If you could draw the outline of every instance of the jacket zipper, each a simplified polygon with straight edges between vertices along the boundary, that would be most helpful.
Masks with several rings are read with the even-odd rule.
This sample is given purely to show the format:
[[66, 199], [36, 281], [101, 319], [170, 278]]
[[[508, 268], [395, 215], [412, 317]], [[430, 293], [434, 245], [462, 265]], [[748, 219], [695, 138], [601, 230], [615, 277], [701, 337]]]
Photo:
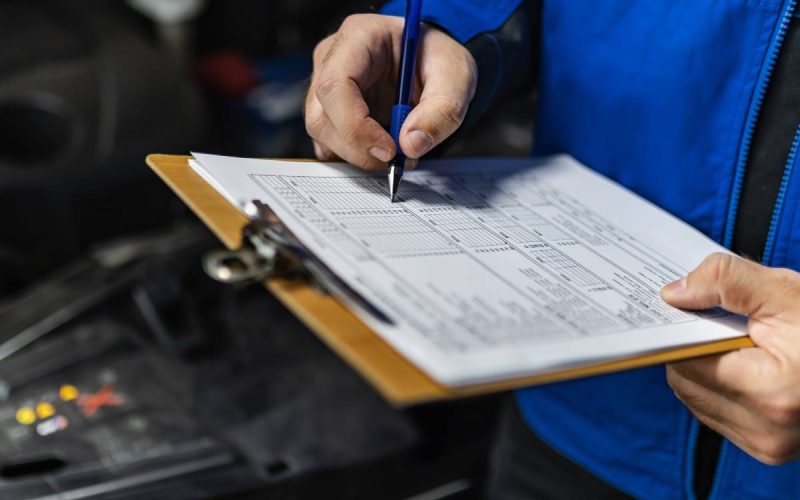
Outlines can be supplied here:
[[[737, 162], [724, 232], [723, 245], [728, 248], [732, 247], [735, 225], [745, 172], [747, 162], [749, 158], [755, 128], [778, 57], [796, 6], [797, 0], [788, 0], [783, 9], [777, 32], [771, 43], [765, 69], [758, 78], [756, 97], [748, 115], [741, 151]], [[767, 263], [771, 260], [779, 221], [794, 160], [800, 148], [800, 127], [798, 127], [784, 173], [772, 217], [762, 262]], [[696, 500], [694, 489], [695, 461], [700, 423], [694, 418], [691, 424], [688, 447], [689, 451], [686, 489], [686, 496], [691, 500]], [[710, 500], [717, 496], [728, 442], [723, 440], [715, 470], [709, 495]]]
[[[783, 211], [787, 189], [793, 170], [794, 163], [800, 151], [800, 125], [798, 125], [784, 170], [773, 212], [762, 261], [763, 265], [769, 265], [772, 261], [778, 228]], [[694, 418], [691, 424], [689, 443], [689, 454], [687, 481], [687, 497], [691, 500], [696, 500], [694, 488], [695, 462], [700, 425]], [[729, 445], [728, 441], [723, 439], [712, 481], [711, 489], [708, 496], [708, 500], [712, 500], [717, 497], [727, 449]]]
[[685, 495], [690, 500], [696, 500], [696, 497], [694, 489], [695, 461], [700, 424], [696, 419], [692, 418], [690, 425], [688, 445], [688, 452], [686, 472]]
[[733, 237], [740, 196], [744, 179], [746, 164], [749, 156], [756, 123], [763, 105], [768, 85], [775, 67], [778, 55], [789, 27], [796, 4], [796, 0], [788, 0], [783, 10], [777, 32], [771, 43], [765, 68], [762, 72], [757, 83], [757, 91], [755, 100], [749, 112], [740, 154], [737, 163], [725, 227], [723, 242], [725, 247], [730, 248], [733, 243]]
[[800, 124], [795, 134], [786, 165], [784, 171], [771, 221], [763, 256], [762, 263], [770, 266], [773, 256], [778, 227], [783, 209], [787, 189], [792, 173], [794, 163], [800, 148]]
[[712, 480], [712, 487], [709, 493], [708, 499], [711, 500], [717, 497], [717, 490], [719, 489], [720, 479], [725, 461], [727, 448], [729, 444], [728, 441], [723, 439], [720, 449], [718, 461], [716, 465], [714, 476]]
[[[700, 429], [700, 422], [693, 418], [690, 424], [687, 467], [685, 491], [686, 497], [690, 500], [697, 500], [694, 488], [694, 483], [697, 447]], [[728, 441], [723, 439], [721, 444], [717, 462], [712, 479], [712, 485], [708, 495], [708, 500], [710, 500], [716, 497], [725, 460]]]

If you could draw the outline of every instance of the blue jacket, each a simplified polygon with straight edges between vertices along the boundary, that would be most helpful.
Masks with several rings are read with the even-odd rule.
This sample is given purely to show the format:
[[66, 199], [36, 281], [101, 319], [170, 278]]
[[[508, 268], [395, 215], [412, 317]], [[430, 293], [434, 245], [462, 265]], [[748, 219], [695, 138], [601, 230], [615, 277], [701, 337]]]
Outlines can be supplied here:
[[[745, 161], [755, 122], [786, 23], [795, 10], [792, 0], [543, 0], [536, 154], [567, 153], [675, 214], [719, 242], [730, 245]], [[517, 391], [517, 401], [529, 425], [543, 440], [615, 487], [639, 497], [658, 498], [692, 497], [692, 457], [699, 425], [668, 387], [663, 366], [638, 370]], [[777, 467], [765, 466], [725, 441], [712, 494], [712, 498], [800, 498], [800, 462]], [[769, 265], [800, 269], [800, 171], [800, 157], [788, 158], [764, 260]], [[519, 0], [425, 0], [424, 18], [445, 28], [461, 42], [499, 27], [519, 5]], [[383, 12], [402, 14], [403, 1], [392, 0]]]

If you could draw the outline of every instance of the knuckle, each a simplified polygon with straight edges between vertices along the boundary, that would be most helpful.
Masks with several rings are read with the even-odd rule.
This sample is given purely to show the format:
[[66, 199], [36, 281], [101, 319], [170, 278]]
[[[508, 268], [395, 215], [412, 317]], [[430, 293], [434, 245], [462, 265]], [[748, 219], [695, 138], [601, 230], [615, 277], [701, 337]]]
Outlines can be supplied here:
[[709, 275], [715, 282], [726, 278], [730, 275], [734, 260], [733, 256], [722, 253], [715, 253], [706, 258], [704, 265]]
[[366, 23], [369, 22], [369, 16], [365, 14], [351, 14], [345, 18], [341, 25], [341, 30], [346, 31], [350, 31], [359, 29], [363, 28]]
[[668, 366], [666, 370], [666, 376], [668, 384], [673, 390], [677, 392], [679, 384], [678, 382], [679, 376], [675, 370], [672, 366]]
[[317, 154], [317, 159], [324, 161], [335, 161], [339, 158], [333, 151], [326, 148], [320, 148]]
[[307, 112], [305, 118], [305, 125], [306, 131], [310, 137], [317, 139], [323, 129], [324, 113], [318, 112], [307, 108]]
[[305, 120], [305, 125], [306, 131], [309, 136], [314, 139], [319, 139], [319, 133], [321, 129], [319, 122], [319, 120], [313, 119], [307, 116]]
[[312, 54], [312, 58], [314, 67], [328, 67], [328, 64], [331, 58], [340, 51], [340, 46], [346, 42], [347, 38], [346, 33], [340, 30], [324, 39], [317, 44]]
[[471, 92], [469, 93], [474, 93], [474, 90], [477, 84], [478, 72], [477, 62], [467, 49], [459, 45], [459, 48], [463, 49], [462, 53], [458, 56], [458, 67], [461, 73], [460, 76], [464, 81]]
[[798, 448], [798, 443], [783, 436], [769, 435], [760, 438], [757, 443], [757, 450], [760, 455], [760, 460], [769, 465], [781, 465], [787, 463], [797, 456]]
[[771, 456], [762, 453], [756, 457], [759, 461], [766, 465], [771, 466], [778, 466], [783, 465], [783, 462]]
[[464, 61], [463, 65], [472, 81], [473, 84], [476, 83], [478, 73], [478, 69], [477, 62], [470, 52], [465, 48], [464, 55]]
[[353, 47], [361, 51], [365, 47], [371, 47], [380, 42], [387, 32], [386, 16], [371, 14], [354, 14], [347, 17], [343, 22], [337, 35], [338, 43], [348, 40], [353, 41]]
[[345, 143], [355, 145], [359, 143], [361, 128], [357, 125], [353, 125], [349, 126], [346, 126], [343, 131], [342, 137]]
[[315, 47], [312, 54], [313, 60], [316, 66], [322, 60], [327, 53], [329, 49], [332, 42], [333, 36], [329, 36], [318, 43]]
[[324, 152], [322, 147], [318, 142], [314, 140], [312, 142], [315, 155], [316, 158], [321, 159], [323, 158]]
[[315, 93], [316, 97], [324, 107], [324, 103], [328, 101], [329, 97], [336, 91], [341, 82], [337, 79], [333, 77], [323, 77], [319, 83], [316, 88]]
[[336, 38], [336, 35], [332, 35], [322, 39], [314, 48], [314, 50], [311, 55], [315, 67], [321, 66], [330, 51]]
[[452, 130], [460, 126], [464, 118], [465, 112], [465, 107], [459, 102], [455, 100], [446, 98], [442, 98], [437, 107], [440, 119], [443, 124], [445, 129]]
[[795, 428], [800, 422], [800, 402], [786, 398], [776, 398], [762, 404], [762, 411], [769, 421], [780, 428]]

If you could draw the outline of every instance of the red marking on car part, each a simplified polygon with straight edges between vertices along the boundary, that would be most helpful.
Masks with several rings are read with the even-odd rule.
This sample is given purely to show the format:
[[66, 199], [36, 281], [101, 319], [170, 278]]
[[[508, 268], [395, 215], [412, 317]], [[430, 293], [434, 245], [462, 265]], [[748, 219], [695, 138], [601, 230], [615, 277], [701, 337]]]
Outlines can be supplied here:
[[90, 394], [82, 395], [77, 398], [77, 404], [81, 407], [81, 411], [86, 417], [91, 416], [97, 412], [101, 407], [108, 406], [120, 406], [124, 404], [123, 398], [114, 392], [111, 385], [104, 385], [99, 391], [94, 394]]

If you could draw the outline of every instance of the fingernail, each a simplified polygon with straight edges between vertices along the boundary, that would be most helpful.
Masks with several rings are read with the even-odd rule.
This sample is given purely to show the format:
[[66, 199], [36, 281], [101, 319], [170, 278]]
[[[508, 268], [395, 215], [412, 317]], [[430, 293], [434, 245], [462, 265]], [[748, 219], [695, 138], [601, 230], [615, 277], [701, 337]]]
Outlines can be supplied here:
[[409, 169], [413, 169], [417, 167], [419, 160], [415, 159], [408, 158], [405, 163], [405, 167]]
[[408, 136], [408, 140], [411, 147], [416, 156], [422, 156], [430, 150], [433, 144], [433, 138], [428, 134], [420, 130], [412, 130]]
[[375, 146], [377, 147], [372, 147], [369, 151], [370, 154], [377, 159], [383, 162], [388, 162], [392, 160], [392, 156], [391, 152], [386, 149]]
[[662, 290], [662, 295], [674, 297], [682, 295], [686, 292], [687, 288], [687, 282], [686, 277], [665, 286]]

